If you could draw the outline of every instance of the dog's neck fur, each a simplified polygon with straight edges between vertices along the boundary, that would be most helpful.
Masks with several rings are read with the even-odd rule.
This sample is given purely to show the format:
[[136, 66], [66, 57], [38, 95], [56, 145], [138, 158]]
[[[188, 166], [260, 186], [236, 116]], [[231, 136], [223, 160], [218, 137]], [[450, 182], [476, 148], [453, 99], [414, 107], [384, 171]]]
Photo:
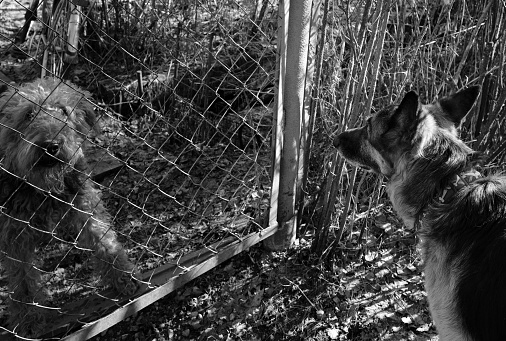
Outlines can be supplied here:
[[416, 148], [403, 154], [395, 166], [395, 171], [387, 185], [387, 192], [395, 210], [409, 228], [413, 228], [418, 219], [422, 216], [431, 204], [437, 201], [445, 189], [458, 175], [471, 169], [470, 157], [473, 152], [452, 132], [442, 129], [434, 129], [432, 138], [421, 140], [415, 144]]

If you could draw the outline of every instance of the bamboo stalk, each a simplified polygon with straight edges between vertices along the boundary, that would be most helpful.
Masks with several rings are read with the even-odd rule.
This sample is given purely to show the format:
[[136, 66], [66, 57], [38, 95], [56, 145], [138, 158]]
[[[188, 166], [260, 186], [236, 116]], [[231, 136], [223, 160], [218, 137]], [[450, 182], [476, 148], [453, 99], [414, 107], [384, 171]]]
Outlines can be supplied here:
[[[306, 191], [305, 191], [307, 184], [309, 168], [310, 153], [312, 148], [312, 140], [316, 115], [318, 114], [318, 99], [320, 96], [320, 82], [322, 71], [323, 55], [326, 39], [325, 30], [326, 32], [329, 0], [325, 0], [321, 15], [314, 14], [313, 17], [322, 17], [322, 22], [320, 32], [323, 32], [318, 39], [317, 34], [319, 26], [317, 22], [312, 23], [311, 27], [313, 32], [314, 38], [312, 43], [316, 45], [318, 43], [315, 54], [316, 56], [314, 64], [315, 72], [313, 85], [306, 94], [305, 96], [308, 102], [308, 112], [309, 120], [307, 123], [307, 140], [303, 144], [303, 160], [300, 161], [303, 163], [302, 188], [298, 197], [298, 204], [299, 208], [297, 220], [297, 224], [299, 228], [302, 220], [303, 208]], [[316, 11], [320, 11], [321, 3], [319, 0], [318, 3], [313, 10], [313, 13]], [[307, 77], [314, 77], [308, 73]], [[311, 82], [313, 80], [307, 80]]]
[[466, 62], [470, 52], [475, 43], [478, 34], [480, 29], [484, 23], [485, 19], [492, 4], [496, 0], [490, 0], [486, 6], [483, 10], [481, 15], [473, 31], [472, 36], [467, 45], [463, 53], [459, 64], [455, 73], [453, 77], [453, 83], [457, 84], [461, 73], [464, 66]]
[[358, 169], [357, 167], [353, 167], [353, 170], [350, 177], [349, 186], [347, 191], [344, 205], [339, 222], [339, 228], [338, 233], [336, 237], [336, 245], [338, 245], [341, 240], [342, 236], [344, 232], [349, 209], [350, 209], [352, 196], [353, 191], [356, 178]]

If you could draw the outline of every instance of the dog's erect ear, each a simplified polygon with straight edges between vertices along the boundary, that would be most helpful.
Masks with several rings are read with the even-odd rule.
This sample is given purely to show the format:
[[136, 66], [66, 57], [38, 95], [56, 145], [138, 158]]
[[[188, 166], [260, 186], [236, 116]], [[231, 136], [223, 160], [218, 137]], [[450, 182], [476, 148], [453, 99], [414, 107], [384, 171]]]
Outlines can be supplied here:
[[403, 131], [407, 131], [411, 129], [415, 125], [417, 121], [417, 114], [419, 110], [420, 106], [418, 94], [414, 91], [411, 91], [406, 94], [401, 102], [397, 108], [393, 118], [397, 124]]
[[480, 90], [480, 86], [473, 86], [458, 92], [448, 97], [444, 98], [438, 101], [443, 110], [454, 123], [455, 125], [459, 125], [461, 121], [466, 115], [470, 110], [477, 98]]

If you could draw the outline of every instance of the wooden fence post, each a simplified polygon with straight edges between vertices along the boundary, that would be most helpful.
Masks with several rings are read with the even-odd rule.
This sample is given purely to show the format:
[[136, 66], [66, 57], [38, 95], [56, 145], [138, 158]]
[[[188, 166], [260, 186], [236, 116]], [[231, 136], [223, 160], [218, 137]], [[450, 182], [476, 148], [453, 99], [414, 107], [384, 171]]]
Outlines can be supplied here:
[[304, 120], [304, 99], [306, 83], [306, 75], [309, 47], [312, 0], [301, 0], [293, 1], [285, 0], [280, 2], [280, 25], [278, 33], [278, 43], [279, 65], [277, 102], [275, 116], [275, 141], [273, 181], [271, 200], [270, 225], [277, 221], [279, 228], [277, 233], [264, 241], [264, 246], [270, 250], [284, 250], [290, 247], [295, 240], [297, 227], [297, 194], [300, 189], [302, 181], [301, 174], [301, 157], [300, 153]]

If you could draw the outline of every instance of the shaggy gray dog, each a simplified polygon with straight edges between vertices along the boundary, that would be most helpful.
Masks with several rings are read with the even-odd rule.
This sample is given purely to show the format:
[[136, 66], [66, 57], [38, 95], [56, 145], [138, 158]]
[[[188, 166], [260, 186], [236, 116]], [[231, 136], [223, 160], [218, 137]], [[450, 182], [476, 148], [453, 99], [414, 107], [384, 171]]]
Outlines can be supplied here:
[[67, 85], [56, 79], [40, 79], [15, 90], [3, 85], [0, 97], [0, 257], [7, 276], [10, 293], [9, 310], [10, 314], [9, 325], [16, 333], [23, 335], [33, 335], [42, 331], [47, 311], [38, 305], [44, 301], [44, 289], [40, 282], [41, 272], [36, 265], [35, 252], [39, 243], [55, 238], [76, 248], [94, 250], [96, 259], [96, 268], [105, 284], [109, 284], [120, 294], [131, 295], [139, 288], [134, 276], [134, 267], [111, 227], [111, 218], [102, 203], [99, 190], [94, 187], [86, 171], [87, 163], [81, 147], [90, 131], [98, 130], [93, 105], [88, 101], [90, 94], [72, 85]]

